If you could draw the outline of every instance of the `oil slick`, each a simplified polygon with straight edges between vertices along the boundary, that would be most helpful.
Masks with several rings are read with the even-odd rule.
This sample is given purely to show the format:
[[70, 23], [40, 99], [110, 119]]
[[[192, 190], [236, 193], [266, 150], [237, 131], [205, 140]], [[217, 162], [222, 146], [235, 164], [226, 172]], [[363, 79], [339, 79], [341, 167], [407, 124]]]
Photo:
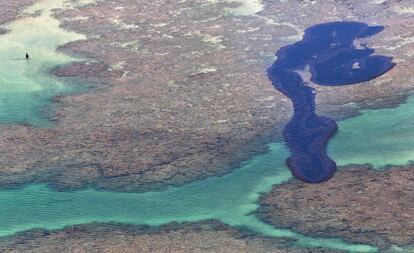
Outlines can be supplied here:
[[373, 79], [387, 72], [395, 66], [391, 57], [373, 55], [375, 50], [366, 47], [356, 48], [353, 40], [369, 37], [383, 31], [383, 26], [369, 26], [363, 23], [355, 22], [333, 22], [317, 25], [306, 29], [302, 40], [294, 44], [283, 47], [276, 53], [277, 59], [268, 70], [268, 75], [274, 87], [293, 101], [294, 115], [284, 129], [283, 133], [285, 142], [291, 153], [286, 162], [295, 177], [307, 183], [319, 183], [329, 180], [334, 174], [336, 170], [336, 163], [326, 154], [326, 146], [329, 139], [333, 136], [337, 129], [337, 123], [330, 118], [319, 116], [315, 113], [315, 90], [306, 83], [298, 72], [308, 67], [311, 74], [310, 81], [323, 86], [336, 86], [360, 83]]

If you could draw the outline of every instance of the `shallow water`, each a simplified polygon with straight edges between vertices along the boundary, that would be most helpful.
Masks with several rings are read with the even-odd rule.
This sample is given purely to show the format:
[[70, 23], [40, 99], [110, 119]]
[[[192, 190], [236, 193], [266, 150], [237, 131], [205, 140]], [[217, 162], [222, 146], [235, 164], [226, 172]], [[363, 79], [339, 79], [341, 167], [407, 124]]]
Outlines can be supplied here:
[[[369, 252], [375, 249], [367, 246], [347, 244], [335, 240], [304, 237], [289, 230], [279, 230], [261, 222], [249, 214], [258, 208], [257, 201], [259, 194], [270, 190], [272, 185], [285, 182], [293, 177], [283, 162], [289, 154], [282, 143], [272, 143], [268, 153], [255, 156], [230, 174], [222, 177], [214, 177], [179, 187], [172, 187], [162, 192], [132, 193], [123, 193], [88, 190], [69, 192], [56, 192], [43, 185], [33, 185], [13, 190], [4, 190], [0, 192], [0, 237], [33, 228], [57, 229], [69, 225], [95, 222], [107, 222], [111, 221], [135, 224], [158, 225], [166, 224], [173, 221], [182, 222], [199, 221], [209, 219], [218, 219], [230, 225], [245, 227], [268, 236], [283, 236], [297, 238], [299, 246], [321, 246], [331, 248], [339, 248], [361, 252]], [[414, 97], [410, 97], [407, 102], [395, 108], [363, 111], [362, 115], [339, 122], [339, 131], [328, 147], [328, 151], [338, 164], [368, 163], [380, 168], [390, 162], [401, 165], [406, 164], [414, 157], [414, 137], [412, 133], [414, 114]]]
[[276, 54], [277, 59], [267, 71], [269, 78], [275, 88], [291, 100], [294, 108], [294, 114], [283, 130], [283, 134], [286, 145], [292, 155], [287, 160], [287, 164], [296, 178], [308, 183], [319, 183], [329, 180], [334, 174], [336, 170], [336, 163], [327, 155], [326, 148], [327, 143], [337, 130], [337, 123], [332, 119], [317, 115], [315, 111], [315, 103], [316, 91], [305, 82], [298, 72], [309, 68], [312, 82], [319, 85], [330, 86], [350, 85], [360, 83], [359, 85], [368, 85], [367, 81], [380, 76], [396, 66], [391, 57], [374, 55], [375, 50], [362, 45], [358, 49], [354, 44], [355, 40], [369, 37], [382, 31], [385, 27], [379, 26], [370, 26], [364, 23], [356, 22], [333, 22], [315, 25], [306, 29], [302, 40], [293, 44], [280, 48]]
[[[283, 161], [288, 157], [288, 152], [281, 143], [274, 143], [269, 146], [269, 153], [258, 155], [244, 163], [231, 174], [221, 177], [214, 177], [179, 187], [172, 187], [163, 192], [127, 193], [88, 190], [69, 192], [56, 192], [43, 185], [32, 185], [19, 189], [0, 191], [0, 236], [5, 236], [33, 228], [58, 229], [69, 225], [110, 221], [134, 224], [143, 224], [157, 226], [175, 221], [180, 222], [202, 221], [208, 219], [218, 219], [229, 225], [244, 227], [269, 236], [297, 238], [296, 246], [300, 247], [305, 246], [334, 248], [360, 252], [373, 252], [375, 248], [365, 245], [348, 244], [336, 239], [327, 239], [306, 237], [288, 230], [277, 229], [258, 220], [250, 213], [257, 209], [257, 200], [260, 193], [268, 192], [273, 184], [280, 184], [292, 178]], [[67, 86], [59, 80], [47, 74], [49, 70], [57, 65], [67, 63], [75, 59], [49, 49], [71, 41], [82, 38], [84, 36], [60, 30], [57, 21], [50, 17], [50, 9], [62, 6], [62, 1], [47, 0], [28, 9], [27, 13], [33, 13], [37, 10], [43, 10], [41, 16], [15, 21], [7, 27], [13, 31], [0, 37], [0, 57], [10, 60], [0, 63], [1, 88], [0, 93], [0, 123], [23, 122], [41, 126], [48, 125], [43, 109], [50, 108], [50, 100], [54, 95], [69, 92], [74, 92], [77, 88]], [[360, 116], [340, 122], [338, 134], [329, 146], [329, 152], [338, 164], [359, 163], [370, 163], [378, 167], [383, 166], [388, 161], [398, 164], [405, 164], [414, 152], [414, 144], [409, 137], [411, 124], [410, 116], [414, 116], [414, 99], [410, 99], [408, 103], [397, 108], [365, 112]], [[20, 58], [28, 50], [33, 59], [29, 62]], [[378, 154], [384, 152], [390, 157], [379, 162]], [[390, 121], [385, 124], [379, 122], [379, 116]], [[355, 142], [365, 146], [355, 151]], [[378, 144], [393, 143], [383, 147]], [[368, 135], [360, 134], [371, 130]], [[32, 27], [29, 32], [26, 27]], [[405, 152], [403, 158], [401, 150]]]
[[351, 164], [369, 164], [378, 169], [388, 165], [405, 165], [414, 161], [414, 136], [412, 131], [414, 124], [414, 97], [410, 97], [407, 102], [395, 108], [381, 109], [378, 110], [364, 111], [362, 115], [339, 122], [339, 131], [333, 140], [332, 139], [328, 147], [328, 152], [333, 159], [341, 166]]
[[[2, 27], [11, 31], [6, 34], [0, 36], [0, 85], [0, 123], [25, 123], [37, 126], [49, 126], [48, 118], [52, 110], [51, 101], [54, 96], [61, 94], [79, 91], [81, 90], [80, 86], [67, 85], [62, 80], [47, 74], [54, 67], [74, 61], [75, 59], [64, 54], [60, 53], [55, 50], [58, 46], [72, 41], [84, 39], [84, 36], [76, 33], [66, 31], [59, 28], [59, 22], [50, 16], [52, 8], [59, 8], [63, 6], [63, 1], [56, 0], [46, 0], [32, 6], [25, 10], [25, 14], [32, 14], [40, 10], [42, 11], [39, 16], [29, 17], [20, 19]], [[32, 58], [26, 62], [25, 55], [27, 51]]]
[[276, 229], [269, 225], [263, 223], [250, 214], [258, 208], [256, 203], [260, 193], [269, 191], [272, 185], [284, 182], [291, 178], [291, 173], [284, 167], [284, 161], [288, 154], [283, 145], [277, 143], [270, 145], [270, 152], [255, 157], [227, 176], [210, 178], [178, 187], [172, 187], [162, 192], [132, 193], [123, 193], [88, 190], [69, 192], [56, 192], [43, 185], [32, 185], [21, 189], [0, 191], [0, 236], [10, 235], [22, 231], [34, 228], [57, 229], [70, 225], [94, 222], [116, 222], [157, 226], [173, 222], [183, 222], [200, 221], [208, 219], [217, 219], [229, 225], [244, 227], [268, 236], [285, 237], [292, 237], [298, 239], [296, 246], [320, 246], [362, 252], [371, 252], [376, 249], [368, 246], [347, 244], [335, 239], [321, 239], [305, 237], [288, 230]]

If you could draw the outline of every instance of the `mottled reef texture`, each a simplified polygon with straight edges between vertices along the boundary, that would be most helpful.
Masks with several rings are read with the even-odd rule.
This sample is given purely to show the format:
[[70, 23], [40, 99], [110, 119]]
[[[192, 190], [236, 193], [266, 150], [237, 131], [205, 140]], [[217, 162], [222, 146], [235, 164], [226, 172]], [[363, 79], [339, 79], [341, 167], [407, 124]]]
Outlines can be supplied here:
[[[16, 18], [21, 10], [25, 7], [30, 5], [34, 3], [36, 0], [21, 0], [15, 1], [17, 0], [13, 0], [11, 1], [1, 1], [0, 4], [0, 24], [2, 24], [12, 20]], [[4, 29], [0, 28], [0, 34], [6, 32]]]
[[317, 185], [304, 184], [295, 179], [283, 185], [274, 187], [270, 193], [263, 196], [260, 200], [261, 207], [258, 212], [259, 216], [266, 221], [279, 227], [290, 228], [303, 233], [328, 237], [340, 237], [350, 241], [375, 245], [383, 249], [389, 248], [392, 244], [400, 246], [414, 245], [414, 167], [405, 167], [403, 168], [391, 168], [385, 171], [376, 171], [365, 168], [350, 168], [339, 171], [331, 181]]
[[141, 191], [160, 188], [170, 184], [178, 185], [208, 176], [226, 173], [240, 161], [265, 148], [264, 142], [274, 140], [291, 115], [292, 109], [289, 100], [275, 90], [267, 78], [265, 69], [274, 61], [274, 53], [282, 46], [300, 40], [303, 29], [318, 23], [339, 20], [351, 20], [386, 25], [386, 30], [372, 40], [379, 54], [394, 56], [399, 65], [391, 72], [367, 85], [344, 87], [317, 87], [317, 112], [336, 119], [355, 114], [357, 106], [372, 107], [402, 100], [407, 91], [413, 88], [413, 73], [410, 69], [413, 64], [411, 38], [413, 34], [414, 16], [408, 13], [404, 5], [414, 5], [408, 1], [386, 1], [382, 4], [366, 1], [341, 1], [335, 0], [313, 1], [263, 1], [263, 10], [255, 15], [245, 16], [230, 13], [238, 4], [219, 1], [193, 0], [179, 1], [157, 0], [109, 0], [69, 10], [56, 10], [55, 14], [65, 28], [87, 35], [88, 39], [63, 46], [60, 50], [70, 54], [90, 57], [88, 61], [58, 68], [54, 74], [82, 79], [95, 85], [88, 93], [55, 98], [60, 105], [53, 120], [57, 123], [54, 129], [35, 129], [25, 126], [0, 126], [0, 185], [9, 185], [27, 182], [50, 182], [57, 187], [81, 187], [87, 184], [99, 188]]
[[[182, 224], [175, 224], [154, 228], [107, 224], [93, 224], [69, 227], [65, 229], [51, 232], [43, 231], [30, 231], [6, 238], [0, 239], [0, 251], [4, 253], [53, 253], [57, 252], [64, 253], [79, 252], [98, 253], [102, 252], [111, 253], [146, 253], [185, 253], [193, 252], [202, 253], [239, 253], [243, 252], [254, 253], [307, 253], [311, 250], [303, 249], [296, 249], [285, 247], [289, 242], [282, 239], [276, 239], [260, 237], [256, 237], [251, 234], [234, 229], [214, 221], [209, 222]], [[315, 253], [332, 253], [337, 251], [325, 251], [318, 249], [311, 249]]]

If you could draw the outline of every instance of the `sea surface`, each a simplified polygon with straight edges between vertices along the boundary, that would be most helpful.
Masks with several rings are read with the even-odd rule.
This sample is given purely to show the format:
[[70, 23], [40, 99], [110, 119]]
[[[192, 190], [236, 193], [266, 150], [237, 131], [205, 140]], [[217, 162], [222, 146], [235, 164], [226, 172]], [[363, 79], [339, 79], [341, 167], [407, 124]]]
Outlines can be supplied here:
[[[245, 228], [267, 236], [296, 238], [296, 247], [321, 247], [335, 249], [343, 249], [353, 252], [376, 252], [377, 248], [367, 245], [346, 243], [340, 239], [309, 237], [288, 230], [275, 228], [258, 220], [252, 213], [258, 208], [257, 202], [260, 195], [269, 191], [272, 186], [286, 182], [292, 178], [291, 172], [286, 168], [285, 160], [290, 154], [281, 141], [269, 144], [267, 153], [257, 155], [226, 176], [209, 178], [178, 187], [171, 187], [161, 192], [130, 193], [99, 191], [92, 189], [87, 189], [76, 191], [55, 191], [45, 185], [29, 185], [16, 189], [5, 189], [0, 191], [0, 236], [8, 236], [20, 232], [36, 228], [51, 230], [59, 229], [71, 225], [95, 222], [113, 222], [157, 226], [173, 222], [191, 222], [216, 219], [232, 226]], [[1, 88], [0, 99], [0, 123], [26, 123], [38, 126], [46, 126], [47, 118], [41, 111], [51, 107], [50, 99], [57, 94], [77, 91], [50, 75], [49, 71], [55, 67], [76, 60], [50, 49], [71, 41], [84, 38], [83, 36], [67, 32], [59, 28], [57, 21], [50, 16], [50, 10], [63, 2], [59, 0], [46, 0], [28, 9], [28, 14], [38, 10], [43, 11], [40, 16], [21, 19], [8, 25], [11, 32], [0, 37], [0, 54], [12, 59], [18, 55], [24, 56], [25, 51], [31, 51], [33, 59], [29, 62], [18, 57], [12, 65], [12, 69], [7, 70], [6, 63], [0, 63]], [[414, 96], [405, 103], [393, 109], [365, 110], [358, 116], [339, 122], [339, 132], [328, 145], [328, 155], [340, 165], [355, 164], [372, 164], [374, 169], [381, 169], [390, 164], [403, 165], [411, 162], [414, 152], [414, 137], [411, 133], [414, 119]]]
[[306, 29], [302, 40], [293, 44], [282, 47], [276, 54], [277, 59], [268, 70], [268, 75], [274, 87], [291, 100], [294, 108], [294, 114], [283, 130], [283, 134], [286, 145], [290, 151], [291, 155], [287, 160], [287, 164], [296, 178], [308, 183], [318, 183], [326, 181], [333, 177], [336, 170], [336, 163], [327, 155], [326, 146], [329, 140], [337, 130], [337, 124], [333, 119], [317, 115], [315, 102], [316, 92], [302, 77], [298, 71], [309, 69], [312, 83], [325, 86], [358, 85], [368, 85], [368, 81], [378, 77], [395, 67], [391, 57], [374, 55], [375, 50], [362, 44], [357, 47], [355, 40], [366, 38], [381, 32], [384, 28], [383, 26], [372, 26], [359, 22], [337, 22], [319, 24]]
[[[86, 39], [84, 35], [64, 30], [59, 28], [59, 21], [51, 16], [51, 9], [63, 7], [63, 1], [45, 0], [27, 8], [24, 14], [33, 16], [20, 19], [2, 27], [10, 31], [0, 37], [0, 123], [19, 123], [45, 127], [51, 126], [49, 120], [54, 108], [51, 102], [54, 96], [82, 91], [82, 85], [77, 85], [66, 83], [61, 79], [49, 74], [56, 66], [63, 65], [78, 60], [55, 50], [58, 46], [77, 40]], [[25, 58], [26, 51], [31, 58], [28, 62]], [[36, 11], [41, 11], [41, 15], [36, 16]]]
[[[255, 156], [253, 159], [245, 162], [231, 173], [222, 177], [213, 177], [178, 187], [172, 187], [162, 192], [128, 193], [98, 191], [90, 189], [79, 191], [60, 192], [52, 190], [44, 185], [30, 185], [20, 189], [0, 191], [0, 236], [12, 235], [17, 232], [34, 228], [57, 229], [70, 225], [94, 222], [116, 222], [157, 226], [175, 221], [180, 222], [202, 221], [208, 219], [217, 219], [229, 225], [247, 228], [265, 235], [291, 237], [298, 239], [297, 246], [318, 246], [345, 249], [358, 252], [375, 252], [375, 248], [367, 245], [357, 245], [349, 244], [332, 239], [306, 237], [289, 230], [277, 229], [259, 221], [250, 213], [258, 209], [257, 201], [260, 194], [270, 191], [272, 185], [284, 183], [293, 177], [283, 161], [290, 155], [282, 143], [274, 143], [269, 145], [269, 152]], [[339, 164], [372, 164], [375, 169], [381, 169], [390, 163], [401, 165], [409, 163], [414, 153], [414, 136], [412, 136], [412, 127], [414, 119], [414, 96], [397, 108], [362, 111], [362, 115], [339, 122], [339, 130], [329, 146], [328, 151], [331, 156]], [[386, 119], [387, 124], [377, 124], [380, 119]]]

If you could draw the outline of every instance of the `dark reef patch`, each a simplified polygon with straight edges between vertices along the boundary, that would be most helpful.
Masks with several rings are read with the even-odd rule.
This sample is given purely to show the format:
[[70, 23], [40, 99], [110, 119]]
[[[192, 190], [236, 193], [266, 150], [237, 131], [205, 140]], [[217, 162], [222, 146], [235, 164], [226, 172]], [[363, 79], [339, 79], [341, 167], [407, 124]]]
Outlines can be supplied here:
[[327, 181], [332, 177], [336, 170], [336, 163], [326, 155], [326, 145], [329, 139], [333, 136], [337, 129], [337, 123], [330, 118], [319, 116], [315, 113], [315, 90], [305, 82], [297, 71], [305, 70], [307, 65], [312, 76], [311, 81], [317, 84], [325, 86], [336, 86], [354, 84], [371, 80], [387, 72], [395, 66], [391, 57], [373, 55], [375, 50], [367, 47], [363, 43], [359, 49], [354, 44], [355, 40], [372, 36], [382, 31], [385, 27], [379, 26], [369, 26], [365, 23], [353, 22], [334, 22], [316, 25], [305, 30], [305, 34], [302, 40], [294, 44], [283, 47], [275, 54], [278, 58], [268, 70], [268, 75], [274, 87], [292, 100], [294, 111], [294, 115], [284, 129], [283, 133], [286, 144], [292, 155], [285, 161], [295, 177], [305, 182], [316, 183]]

